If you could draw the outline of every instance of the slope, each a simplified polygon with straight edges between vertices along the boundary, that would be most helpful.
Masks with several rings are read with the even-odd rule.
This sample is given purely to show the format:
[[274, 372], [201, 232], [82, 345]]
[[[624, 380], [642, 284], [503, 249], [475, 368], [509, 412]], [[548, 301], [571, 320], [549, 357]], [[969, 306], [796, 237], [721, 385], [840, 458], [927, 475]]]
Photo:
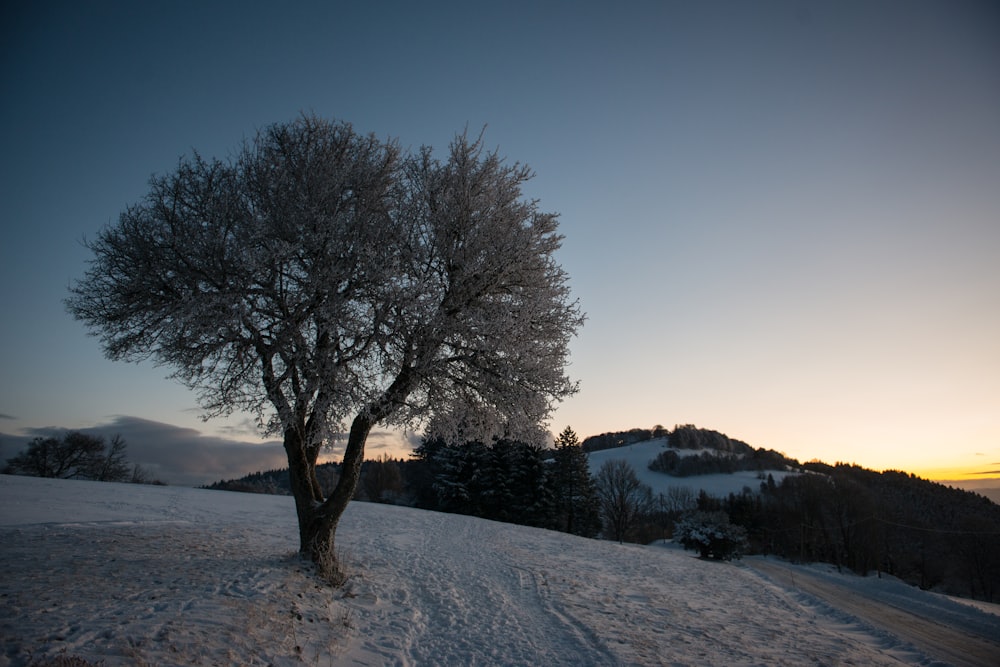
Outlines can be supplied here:
[[[77, 655], [108, 665], [238, 664], [243, 665], [461, 665], [860, 664], [873, 665], [930, 664], [930, 659], [908, 643], [835, 608], [804, 600], [802, 592], [746, 566], [703, 562], [675, 549], [616, 544], [472, 518], [381, 505], [352, 503], [338, 537], [352, 577], [341, 590], [321, 587], [294, 553], [294, 511], [291, 498], [175, 488], [0, 477], [0, 552], [6, 569], [0, 584], [0, 665], [25, 665], [42, 656]], [[994, 618], [979, 609], [967, 608], [976, 619]]]

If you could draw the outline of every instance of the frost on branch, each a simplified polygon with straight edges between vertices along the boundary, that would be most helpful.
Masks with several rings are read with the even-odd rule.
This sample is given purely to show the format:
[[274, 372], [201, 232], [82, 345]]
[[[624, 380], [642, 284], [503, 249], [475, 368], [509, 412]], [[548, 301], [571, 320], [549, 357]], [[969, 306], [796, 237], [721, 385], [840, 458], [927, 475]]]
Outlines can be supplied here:
[[[150, 359], [174, 369], [174, 377], [197, 391], [208, 416], [244, 409], [258, 415], [261, 425], [284, 436], [304, 552], [329, 553], [333, 531], [358, 482], [365, 442], [374, 424], [425, 425], [435, 413], [468, 404], [495, 423], [523, 430], [545, 421], [555, 402], [577, 391], [564, 372], [570, 340], [584, 320], [554, 254], [561, 244], [556, 215], [538, 210], [537, 202], [523, 199], [521, 187], [532, 175], [525, 166], [509, 163], [463, 136], [456, 137], [444, 161], [436, 159], [428, 148], [406, 156], [394, 142], [356, 134], [349, 125], [308, 116], [264, 129], [227, 162], [194, 156], [182, 160], [174, 172], [152, 178], [149, 193], [88, 245], [94, 256], [87, 274], [73, 286], [67, 308], [99, 337], [111, 359]], [[330, 498], [324, 498], [314, 474], [321, 445], [341, 429], [349, 433], [340, 481]]]
[[740, 559], [747, 546], [747, 535], [744, 527], [730, 524], [728, 515], [721, 511], [706, 512], [702, 511], [694, 511], [682, 518], [675, 527], [673, 538], [687, 549], [699, 551], [700, 557], [721, 560]]

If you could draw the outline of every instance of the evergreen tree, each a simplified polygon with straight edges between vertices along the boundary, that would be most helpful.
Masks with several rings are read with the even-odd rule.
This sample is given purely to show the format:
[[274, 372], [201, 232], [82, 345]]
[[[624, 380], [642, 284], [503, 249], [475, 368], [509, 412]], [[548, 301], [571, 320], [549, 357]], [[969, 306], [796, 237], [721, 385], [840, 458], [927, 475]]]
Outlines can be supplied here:
[[481, 442], [471, 442], [464, 445], [446, 445], [438, 452], [436, 460], [437, 468], [432, 484], [437, 496], [440, 511], [476, 516], [483, 516], [483, 496], [488, 484], [486, 479], [487, 473], [489, 451]]
[[515, 442], [507, 440], [498, 440], [485, 452], [482, 476], [481, 511], [479, 515], [488, 519], [507, 522], [515, 522], [514, 496], [516, 492], [513, 467], [514, 459], [513, 451]]
[[553, 499], [548, 479], [549, 473], [548, 467], [543, 458], [542, 448], [526, 443], [518, 442], [510, 449], [512, 477], [511, 499], [512, 521], [524, 525], [549, 528], [553, 523]]
[[568, 425], [557, 439], [551, 478], [554, 508], [554, 521], [556, 529], [564, 532], [591, 537], [597, 534], [601, 527], [599, 501], [594, 483], [589, 471], [588, 459], [574, 431]]

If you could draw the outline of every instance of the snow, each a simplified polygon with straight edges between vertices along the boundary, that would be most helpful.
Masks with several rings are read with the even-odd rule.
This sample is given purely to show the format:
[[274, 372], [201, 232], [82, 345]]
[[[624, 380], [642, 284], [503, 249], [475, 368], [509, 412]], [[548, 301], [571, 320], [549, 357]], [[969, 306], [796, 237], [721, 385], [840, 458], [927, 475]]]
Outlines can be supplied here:
[[[26, 665], [45, 656], [76, 655], [106, 665], [698, 665], [862, 665], [937, 664], [913, 644], [805, 592], [783, 577], [760, 572], [752, 559], [735, 563], [706, 562], [672, 546], [623, 545], [461, 516], [364, 503], [351, 503], [342, 521], [337, 541], [350, 578], [340, 590], [322, 586], [295, 552], [297, 533], [292, 498], [191, 489], [0, 476], [0, 549], [4, 570], [0, 583], [0, 666]], [[906, 586], [887, 586], [907, 604], [936, 610], [947, 601], [949, 618], [966, 628], [1000, 628], [1000, 616]], [[801, 573], [818, 573], [850, 594], [879, 580], [802, 567]]]
[[[689, 489], [696, 497], [701, 489], [712, 496], [723, 498], [732, 493], [739, 493], [747, 486], [753, 491], [759, 491], [762, 480], [758, 471], [740, 471], [729, 474], [715, 474], [684, 477], [678, 477], [650, 470], [649, 463], [661, 452], [668, 448], [666, 438], [659, 438], [611, 449], [595, 451], [588, 454], [591, 474], [595, 476], [605, 462], [612, 460], [624, 460], [633, 468], [639, 481], [649, 486], [655, 495], [667, 492], [670, 487], [684, 487]], [[764, 480], [768, 474], [772, 475], [776, 483], [780, 483], [785, 476], [796, 473], [776, 471], [763, 471]], [[688, 450], [678, 449], [674, 450], [682, 457], [700, 454], [705, 450]]]

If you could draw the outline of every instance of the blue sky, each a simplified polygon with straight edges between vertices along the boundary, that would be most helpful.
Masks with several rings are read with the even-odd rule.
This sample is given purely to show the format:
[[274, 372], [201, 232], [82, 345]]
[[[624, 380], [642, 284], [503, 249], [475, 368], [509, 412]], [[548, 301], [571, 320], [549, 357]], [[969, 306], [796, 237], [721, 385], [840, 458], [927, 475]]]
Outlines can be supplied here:
[[[361, 131], [443, 149], [456, 133], [486, 127], [486, 142], [537, 172], [526, 193], [560, 215], [566, 240], [559, 257], [589, 318], [573, 346], [570, 371], [582, 390], [558, 409], [551, 430], [570, 425], [583, 437], [612, 430], [691, 422], [805, 460], [846, 461], [949, 479], [1000, 470], [1000, 7], [994, 2], [428, 2], [297, 2], [5, 3], [0, 20], [0, 219], [4, 228], [0, 251], [0, 446], [8, 450], [48, 427], [118, 429], [143, 425], [129, 443], [135, 452], [184, 450], [177, 442], [199, 442], [208, 450], [254, 439], [245, 419], [201, 423], [192, 393], [167, 378], [170, 369], [110, 362], [62, 306], [69, 284], [83, 273], [88, 252], [80, 245], [145, 193], [149, 176], [170, 170], [189, 151], [224, 158], [260, 127], [308, 112], [351, 122]], [[257, 459], [232, 458], [235, 476], [274, 460], [274, 451]], [[189, 480], [164, 460], [164, 476]]]

